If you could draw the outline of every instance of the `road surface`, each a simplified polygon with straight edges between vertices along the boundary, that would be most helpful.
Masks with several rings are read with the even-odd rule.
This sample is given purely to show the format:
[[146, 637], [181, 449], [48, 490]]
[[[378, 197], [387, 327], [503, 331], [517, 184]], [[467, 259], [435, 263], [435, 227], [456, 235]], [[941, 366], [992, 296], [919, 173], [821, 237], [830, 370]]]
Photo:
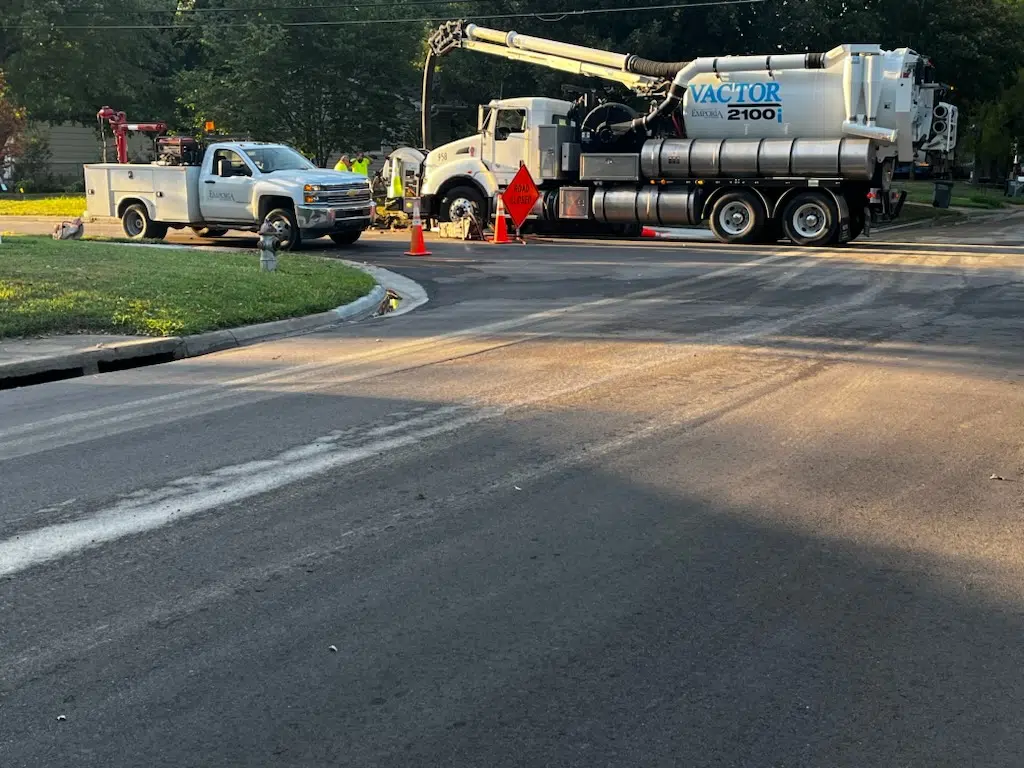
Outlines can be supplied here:
[[412, 276], [427, 286], [432, 302], [411, 314], [175, 363], [0, 393], [0, 765], [5, 766], [683, 766], [1016, 766], [1024, 749], [1024, 559], [1024, 246], [881, 243], [832, 250], [738, 249], [713, 244], [595, 243], [497, 247], [439, 242], [431, 259], [406, 259], [386, 240], [365, 243], [354, 255]]

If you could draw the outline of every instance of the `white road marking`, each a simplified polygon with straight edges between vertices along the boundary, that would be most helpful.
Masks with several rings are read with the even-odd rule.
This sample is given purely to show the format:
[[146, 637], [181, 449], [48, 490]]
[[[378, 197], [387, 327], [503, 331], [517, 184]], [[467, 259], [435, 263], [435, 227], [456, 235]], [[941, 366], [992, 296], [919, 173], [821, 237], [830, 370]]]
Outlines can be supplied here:
[[[182, 416], [193, 416], [214, 403], [237, 396], [239, 391], [248, 387], [270, 387], [274, 385], [293, 385], [303, 380], [309, 380], [314, 388], [330, 387], [395, 371], [366, 371], [323, 381], [322, 372], [342, 364], [366, 363], [391, 358], [400, 358], [397, 369], [403, 366], [401, 358], [417, 351], [430, 349], [444, 343], [465, 342], [551, 320], [618, 306], [626, 306], [642, 298], [738, 273], [796, 256], [807, 256], [803, 250], [787, 250], [757, 259], [686, 277], [667, 284], [617, 297], [599, 299], [536, 312], [506, 320], [498, 321], [360, 353], [339, 355], [331, 358], [245, 376], [218, 383], [97, 408], [78, 411], [0, 430], [0, 460], [14, 458], [59, 445], [69, 445], [109, 433], [119, 425], [145, 417], [150, 425], [155, 417], [180, 411]], [[249, 393], [248, 403], [279, 397], [280, 392]], [[497, 339], [490, 345], [498, 347], [513, 343], [508, 339]], [[814, 263], [805, 260], [806, 267]]]
[[[267, 459], [226, 466], [205, 474], [174, 480], [158, 490], [137, 492], [110, 507], [74, 521], [22, 532], [0, 542], [0, 577], [11, 575], [33, 566], [84, 551], [121, 538], [151, 530], [227, 505], [264, 494], [317, 475], [501, 416], [510, 410], [573, 394], [625, 376], [634, 376], [643, 371], [632, 367], [545, 391], [543, 381], [532, 394], [502, 405], [479, 408], [469, 405], [446, 406], [394, 424], [373, 427], [361, 433], [355, 430], [336, 431]], [[769, 321], [752, 320], [728, 331], [698, 335], [709, 342], [727, 344], [776, 333], [795, 324], [830, 314], [842, 313], [872, 301], [885, 287], [875, 284], [837, 303]], [[650, 367], [666, 364], [666, 360], [692, 356], [692, 348], [680, 347], [649, 363]]]

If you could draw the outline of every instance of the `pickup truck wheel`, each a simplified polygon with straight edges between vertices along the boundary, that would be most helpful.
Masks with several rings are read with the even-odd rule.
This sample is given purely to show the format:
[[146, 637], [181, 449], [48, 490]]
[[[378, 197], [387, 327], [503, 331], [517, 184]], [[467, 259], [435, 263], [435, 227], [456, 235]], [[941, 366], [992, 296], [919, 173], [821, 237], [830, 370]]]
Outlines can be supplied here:
[[203, 238], [219, 238], [225, 236], [227, 233], [227, 229], [204, 227], [191, 227], [196, 236]]
[[299, 246], [301, 239], [294, 212], [286, 209], [273, 209], [265, 217], [264, 222], [272, 225], [277, 233], [280, 250], [292, 250]]
[[340, 246], [346, 246], [354, 244], [361, 236], [362, 232], [358, 230], [354, 231], [330, 234], [329, 237], [334, 243]]
[[168, 228], [166, 224], [154, 222], [150, 219], [146, 207], [142, 204], [137, 203], [126, 208], [121, 217], [122, 228], [126, 237], [132, 240], [155, 239], [162, 239], [166, 234]]
[[452, 189], [444, 197], [440, 206], [439, 217], [440, 222], [452, 222], [457, 221], [471, 214], [481, 223], [485, 208], [483, 196], [474, 187], [460, 186]]

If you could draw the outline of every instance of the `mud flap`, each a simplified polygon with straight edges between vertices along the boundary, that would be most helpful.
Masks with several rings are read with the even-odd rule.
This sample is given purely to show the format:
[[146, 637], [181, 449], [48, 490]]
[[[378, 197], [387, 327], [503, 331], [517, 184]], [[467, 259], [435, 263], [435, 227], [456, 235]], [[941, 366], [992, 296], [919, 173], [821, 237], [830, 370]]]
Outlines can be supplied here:
[[850, 215], [848, 205], [845, 196], [841, 195], [834, 195], [835, 201], [837, 205], [839, 213], [839, 228], [836, 243], [848, 243], [851, 239]]
[[892, 205], [891, 217], [895, 219], [900, 215], [908, 193], [904, 190], [900, 190], [896, 200]]

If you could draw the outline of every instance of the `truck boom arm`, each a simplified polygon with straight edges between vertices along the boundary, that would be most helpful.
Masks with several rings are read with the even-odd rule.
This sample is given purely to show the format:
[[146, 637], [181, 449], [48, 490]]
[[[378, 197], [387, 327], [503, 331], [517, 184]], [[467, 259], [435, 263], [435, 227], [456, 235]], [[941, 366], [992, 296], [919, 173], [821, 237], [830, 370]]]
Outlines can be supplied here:
[[461, 48], [513, 60], [526, 62], [574, 74], [595, 77], [619, 83], [641, 95], [649, 95], [663, 89], [667, 84], [665, 79], [630, 71], [626, 69], [630, 56], [581, 46], [491, 29], [458, 21], [445, 23], [431, 36], [430, 44], [433, 55], [443, 56], [455, 48]]
[[697, 59], [687, 62], [662, 62], [650, 61], [632, 54], [623, 54], [483, 27], [460, 20], [443, 23], [429, 38], [429, 49], [424, 68], [421, 117], [424, 149], [430, 150], [430, 94], [436, 58], [443, 56], [457, 48], [472, 50], [512, 60], [523, 61], [574, 74], [596, 77], [623, 85], [641, 96], [661, 95], [665, 99], [652, 113], [622, 127], [626, 129], [645, 128], [650, 121], [674, 108], [680, 101], [690, 78], [701, 72], [731, 72], [751, 70], [816, 69], [824, 66], [826, 55], [818, 53], [764, 56], [731, 56]]

